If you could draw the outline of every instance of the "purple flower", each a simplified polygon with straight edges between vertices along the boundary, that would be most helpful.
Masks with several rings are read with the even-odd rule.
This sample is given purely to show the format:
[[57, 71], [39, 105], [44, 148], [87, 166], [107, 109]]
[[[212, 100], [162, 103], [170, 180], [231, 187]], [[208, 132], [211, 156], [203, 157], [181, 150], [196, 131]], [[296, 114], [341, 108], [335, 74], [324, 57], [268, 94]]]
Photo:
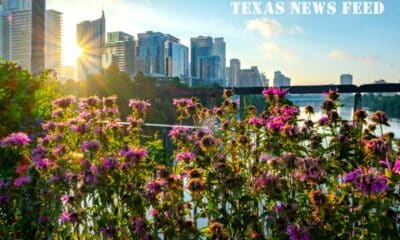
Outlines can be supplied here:
[[75, 97], [73, 96], [68, 96], [66, 97], [57, 99], [53, 101], [53, 106], [60, 108], [67, 108], [72, 105], [75, 101]]
[[96, 96], [91, 96], [93, 97], [84, 98], [80, 100], [79, 105], [79, 109], [81, 110], [85, 110], [95, 108], [99, 106], [101, 102], [101, 100]]
[[29, 144], [31, 140], [30, 139], [26, 133], [18, 132], [20, 133], [13, 133], [2, 140], [1, 141], [1, 146], [5, 147], [6, 146], [12, 147], [17, 146], [21, 146]]
[[176, 126], [175, 125], [169, 133], [169, 136], [173, 139], [175, 139], [186, 140], [189, 136], [190, 129], [185, 127]]
[[400, 159], [396, 159], [393, 167], [392, 171], [399, 174], [400, 172]]
[[86, 152], [90, 152], [97, 151], [99, 148], [100, 150], [100, 145], [98, 141], [85, 141], [81, 146], [82, 150]]
[[146, 227], [146, 223], [144, 219], [140, 217], [137, 217], [133, 219], [132, 218], [131, 222], [134, 228], [134, 233], [136, 234], [140, 234], [144, 232]]
[[191, 160], [195, 159], [196, 155], [192, 152], [190, 151], [186, 151], [188, 152], [183, 152], [179, 153], [176, 155], [176, 159], [179, 161], [189, 162]]
[[291, 224], [292, 225], [288, 225], [286, 230], [290, 240], [310, 240], [311, 238], [310, 233], [305, 229], [298, 227], [297, 225]]
[[52, 161], [47, 158], [43, 158], [45, 159], [39, 159], [36, 163], [37, 168], [43, 170], [41, 169], [45, 169], [49, 167], [53, 164]]
[[281, 129], [284, 125], [284, 119], [283, 121], [282, 117], [276, 116], [270, 116], [267, 122], [267, 128], [272, 131], [276, 131], [276, 132], [281, 130]]
[[8, 195], [0, 195], [0, 205], [4, 204], [8, 202], [9, 202], [10, 198]]
[[249, 119], [248, 122], [249, 124], [259, 126], [263, 126], [267, 124], [267, 121], [266, 120], [262, 118], [253, 117]]
[[141, 113], [145, 113], [147, 110], [151, 105], [149, 102], [136, 99], [131, 99], [129, 102], [129, 107], [135, 110], [136, 110]]
[[173, 104], [174, 106], [183, 107], [181, 108], [188, 106], [188, 105], [192, 105], [194, 104], [192, 100], [193, 99], [185, 98], [181, 98], [179, 99], [173, 99]]
[[108, 159], [103, 159], [101, 162], [102, 169], [106, 171], [107, 171], [118, 168], [118, 163], [116, 159], [112, 158], [106, 158]]
[[103, 98], [103, 103], [106, 108], [111, 108], [115, 106], [116, 105], [117, 97], [115, 96], [111, 96], [109, 97]]
[[387, 178], [384, 174], [379, 171], [377, 171], [372, 168], [366, 169], [368, 168], [358, 168], [349, 173], [345, 176], [344, 181], [346, 183], [352, 184], [356, 189], [364, 194], [377, 194], [385, 192], [388, 188], [387, 182]]
[[67, 204], [69, 202], [70, 198], [70, 196], [66, 194], [65, 194], [63, 195], [62, 195], [60, 199], [63, 205]]
[[89, 125], [85, 123], [78, 123], [76, 124], [71, 124], [71, 130], [72, 132], [84, 134], [85, 133], [89, 130]]
[[329, 121], [328, 117], [323, 117], [319, 119], [318, 122], [318, 123], [322, 126], [326, 125]]
[[43, 225], [48, 223], [49, 221], [50, 223], [51, 217], [49, 216], [45, 216], [41, 215], [40, 217], [39, 215], [39, 224]]
[[61, 213], [60, 220], [60, 221], [62, 224], [70, 222], [73, 220], [72, 215], [73, 214], [66, 211], [64, 211]]
[[350, 172], [344, 177], [343, 181], [346, 182], [353, 182], [357, 180], [361, 175], [362, 174], [362, 170], [359, 168], [356, 169]]
[[5, 180], [0, 180], [0, 189], [4, 189], [9, 186], [9, 182], [3, 181]]
[[19, 187], [26, 184], [30, 183], [32, 179], [31, 180], [31, 176], [27, 175], [19, 177], [14, 180], [14, 186]]

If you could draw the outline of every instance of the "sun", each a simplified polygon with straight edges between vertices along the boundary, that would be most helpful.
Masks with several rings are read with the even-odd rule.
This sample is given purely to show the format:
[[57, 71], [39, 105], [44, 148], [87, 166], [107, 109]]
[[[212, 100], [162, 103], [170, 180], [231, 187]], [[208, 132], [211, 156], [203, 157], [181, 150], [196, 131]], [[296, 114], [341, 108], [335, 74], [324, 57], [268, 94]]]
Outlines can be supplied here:
[[78, 58], [82, 53], [82, 49], [77, 45], [76, 44], [72, 44], [67, 46], [63, 49], [63, 61], [65, 65], [75, 66]]

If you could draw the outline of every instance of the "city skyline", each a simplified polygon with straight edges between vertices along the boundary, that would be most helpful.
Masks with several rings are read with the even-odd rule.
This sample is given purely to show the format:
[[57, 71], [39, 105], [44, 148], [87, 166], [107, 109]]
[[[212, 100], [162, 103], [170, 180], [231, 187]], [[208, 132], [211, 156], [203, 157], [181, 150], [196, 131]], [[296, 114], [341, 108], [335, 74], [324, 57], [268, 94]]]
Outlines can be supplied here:
[[[47, 8], [62, 11], [65, 18], [64, 24], [63, 45], [64, 49], [74, 49], [69, 44], [74, 42], [75, 23], [85, 20], [96, 19], [103, 8], [107, 18], [106, 32], [123, 31], [135, 36], [139, 33], [149, 31], [158, 31], [178, 37], [185, 46], [190, 46], [190, 37], [202, 35], [214, 37], [224, 37], [226, 44], [226, 62], [233, 58], [239, 58], [244, 69], [256, 65], [271, 79], [275, 70], [280, 70], [292, 78], [292, 84], [296, 85], [307, 84], [327, 84], [337, 82], [340, 75], [344, 73], [351, 73], [354, 77], [354, 84], [373, 82], [377, 79], [384, 79], [390, 82], [398, 82], [400, 78], [399, 56], [395, 53], [400, 52], [399, 46], [396, 42], [400, 35], [400, 31], [396, 24], [399, 20], [399, 3], [385, 0], [385, 11], [382, 15], [374, 16], [369, 15], [357, 16], [313, 16], [271, 15], [251, 16], [233, 15], [230, 5], [230, 1], [223, 0], [207, 4], [205, 0], [200, 2], [189, 0], [183, 4], [179, 1], [174, 0], [164, 1], [157, 0], [135, 1], [115, 0], [111, 1], [101, 1], [89, 0], [78, 4], [77, 0], [65, 1], [47, 0]], [[64, 55], [63, 60], [64, 65], [74, 63]]]

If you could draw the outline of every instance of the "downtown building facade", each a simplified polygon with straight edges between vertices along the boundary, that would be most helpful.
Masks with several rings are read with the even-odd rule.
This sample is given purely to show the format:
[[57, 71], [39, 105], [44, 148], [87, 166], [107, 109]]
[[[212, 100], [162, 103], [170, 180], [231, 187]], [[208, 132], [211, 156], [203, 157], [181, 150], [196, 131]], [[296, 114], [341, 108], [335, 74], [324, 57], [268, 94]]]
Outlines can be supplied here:
[[45, 27], [45, 69], [53, 69], [58, 77], [62, 75], [61, 59], [62, 51], [62, 13], [54, 10], [46, 10]]
[[189, 77], [188, 48], [180, 43], [180, 39], [168, 34], [157, 32], [148, 31], [148, 32], [138, 34], [138, 41], [136, 53], [136, 72], [142, 72], [146, 75], [163, 78], [174, 77], [178, 77], [186, 82], [187, 82]]
[[353, 83], [353, 76], [350, 74], [342, 74], [340, 77], [340, 85], [352, 85]]
[[225, 64], [226, 45], [222, 37], [215, 40], [211, 37], [207, 36], [199, 36], [191, 38], [191, 85], [194, 86], [217, 84], [221, 86], [226, 86], [226, 68]]
[[240, 82], [241, 66], [240, 60], [238, 59], [231, 59], [230, 61], [230, 65], [228, 75], [228, 82], [227, 87], [237, 87]]
[[240, 77], [238, 82], [237, 87], [263, 87], [268, 85], [268, 83], [264, 82], [267, 80], [266, 79], [265, 75], [261, 74], [259, 71], [257, 66], [253, 66], [249, 69], [241, 69], [240, 72]]
[[124, 72], [133, 77], [135, 70], [136, 43], [134, 37], [135, 36], [119, 31], [117, 32], [111, 32], [107, 33], [107, 42], [105, 46], [105, 52], [102, 59], [104, 68], [108, 68], [112, 64], [117, 65], [120, 71]]
[[0, 9], [1, 13], [0, 32], [1, 32], [0, 53], [5, 60], [14, 61], [21, 65], [21, 67], [30, 71], [35, 74], [45, 69], [45, 18], [46, 0], [9, 0], [3, 2]]
[[277, 71], [274, 73], [273, 86], [276, 87], [286, 87], [291, 85], [291, 79], [286, 76], [279, 71]]
[[105, 27], [105, 16], [103, 10], [101, 18], [93, 21], [84, 21], [78, 24], [77, 25], [77, 35], [76, 37], [78, 46], [82, 49], [81, 55], [77, 61], [77, 76], [78, 80], [85, 80], [89, 75], [98, 73], [102, 68], [103, 63], [102, 58], [105, 52], [105, 40], [106, 36]]

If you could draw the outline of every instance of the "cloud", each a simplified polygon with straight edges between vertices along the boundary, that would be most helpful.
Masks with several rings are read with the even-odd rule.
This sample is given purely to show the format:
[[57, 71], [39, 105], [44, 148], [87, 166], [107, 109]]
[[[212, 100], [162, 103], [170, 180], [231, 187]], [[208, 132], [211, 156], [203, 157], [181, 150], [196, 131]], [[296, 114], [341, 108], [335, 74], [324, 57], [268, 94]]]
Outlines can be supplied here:
[[269, 42], [264, 42], [259, 48], [259, 49], [262, 53], [264, 57], [265, 58], [271, 60], [283, 60], [287, 62], [294, 63], [302, 62], [301, 61], [300, 57], [296, 55], [288, 49], [282, 47], [275, 43]]
[[266, 38], [270, 38], [272, 37], [281, 35], [282, 33], [295, 34], [304, 34], [304, 30], [300, 27], [301, 26], [295, 25], [292, 27], [288, 28], [284, 27], [281, 23], [274, 19], [262, 18], [258, 19], [255, 19], [248, 21], [246, 25], [246, 29], [252, 31], [256, 31], [258, 32]]
[[384, 60], [379, 56], [373, 55], [364, 56], [358, 55], [351, 53], [343, 51], [338, 50], [334, 50], [329, 53], [329, 58], [338, 61], [350, 61], [357, 62], [362, 64], [369, 65], [375, 64], [382, 61]]

